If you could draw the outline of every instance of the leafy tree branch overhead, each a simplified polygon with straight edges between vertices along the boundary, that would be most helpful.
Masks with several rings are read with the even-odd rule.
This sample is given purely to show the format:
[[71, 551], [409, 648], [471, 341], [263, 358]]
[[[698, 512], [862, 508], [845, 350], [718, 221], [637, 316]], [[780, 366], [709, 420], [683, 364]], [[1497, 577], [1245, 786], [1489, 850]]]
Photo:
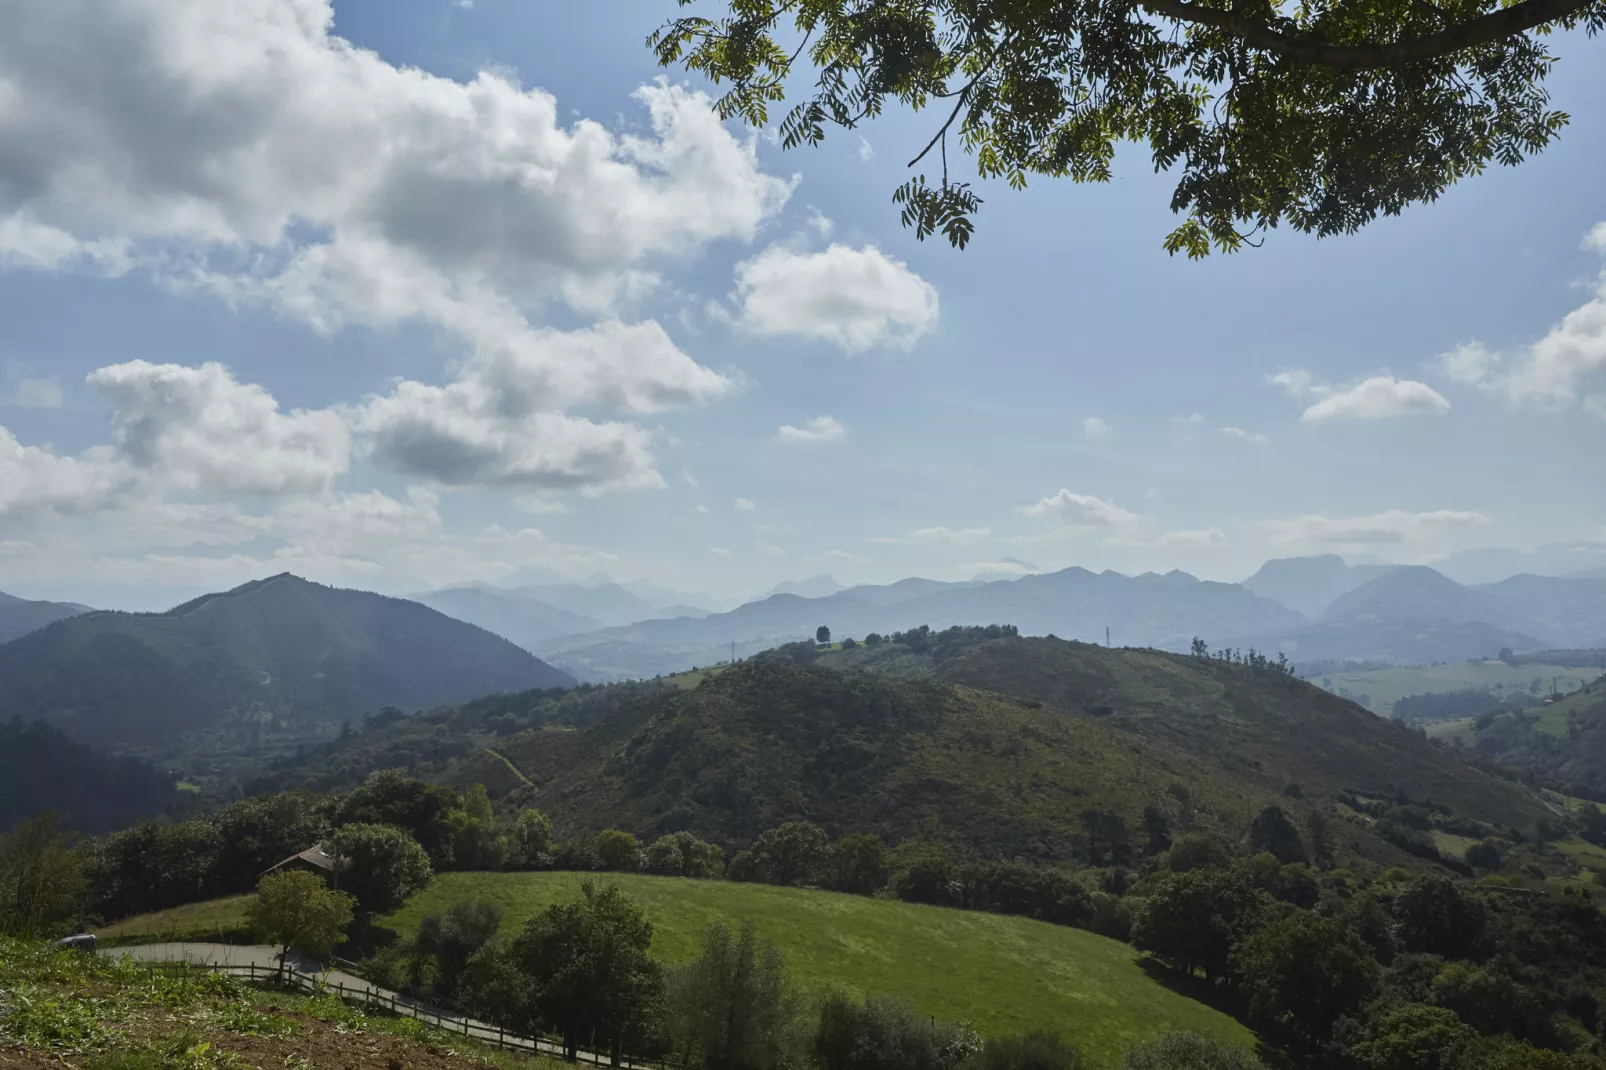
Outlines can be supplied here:
[[1156, 167], [1178, 177], [1170, 207], [1185, 219], [1164, 240], [1167, 251], [1198, 257], [1255, 243], [1280, 223], [1321, 236], [1352, 233], [1381, 215], [1438, 198], [1451, 184], [1496, 162], [1512, 166], [1549, 145], [1569, 118], [1551, 107], [1544, 80], [1555, 59], [1543, 39], [1550, 31], [1583, 28], [1591, 38], [1606, 25], [1606, 0], [1313, 0], [1284, 4], [1261, 0], [718, 0], [720, 17], [682, 16], [665, 24], [648, 40], [660, 63], [704, 74], [728, 88], [719, 99], [720, 113], [761, 127], [811, 72], [813, 85], [780, 116], [779, 133], [786, 148], [821, 142], [830, 125], [849, 129], [897, 104], [934, 113], [932, 137], [914, 151], [908, 166], [921, 169], [893, 194], [903, 220], [921, 239], [939, 232], [958, 248], [968, 244], [981, 200], [950, 159], [950, 143], [973, 159], [977, 174], [1023, 188], [1032, 175], [1107, 182], [1117, 142], [1145, 142]]

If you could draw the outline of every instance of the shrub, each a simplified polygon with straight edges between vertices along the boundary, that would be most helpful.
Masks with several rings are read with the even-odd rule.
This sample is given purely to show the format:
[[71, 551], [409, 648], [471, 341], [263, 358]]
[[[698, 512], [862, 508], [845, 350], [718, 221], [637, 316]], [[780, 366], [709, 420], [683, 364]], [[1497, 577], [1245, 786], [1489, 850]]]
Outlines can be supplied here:
[[1089, 1065], [1077, 1048], [1067, 1044], [1057, 1035], [1041, 1032], [1033, 1032], [1021, 1036], [993, 1038], [986, 1041], [981, 1054], [981, 1070], [1081, 1070]]
[[934, 1022], [899, 1001], [870, 996], [863, 1003], [839, 992], [830, 992], [822, 999], [817, 1030], [814, 1039], [814, 1055], [821, 1070], [954, 1070], [981, 1050], [980, 1040], [968, 1026]]
[[1263, 1070], [1263, 1064], [1251, 1054], [1222, 1040], [1190, 1031], [1176, 1031], [1128, 1050], [1122, 1065], [1123, 1070]]

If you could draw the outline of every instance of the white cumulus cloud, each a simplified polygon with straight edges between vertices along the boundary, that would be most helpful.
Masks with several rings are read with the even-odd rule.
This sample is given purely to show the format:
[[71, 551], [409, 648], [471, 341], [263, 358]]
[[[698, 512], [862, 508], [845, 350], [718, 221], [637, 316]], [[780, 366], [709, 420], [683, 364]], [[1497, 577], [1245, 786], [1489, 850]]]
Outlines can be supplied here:
[[762, 335], [792, 335], [826, 341], [852, 353], [881, 345], [908, 346], [934, 326], [939, 315], [937, 290], [903, 264], [870, 245], [857, 249], [834, 243], [822, 252], [808, 253], [777, 245], [737, 265], [735, 299], [740, 308], [739, 321], [749, 330]]
[[829, 415], [822, 415], [811, 420], [801, 427], [784, 425], [779, 428], [775, 437], [778, 442], [810, 444], [838, 441], [846, 436], [846, 428], [841, 422]]
[[1391, 376], [1374, 376], [1346, 389], [1332, 391], [1305, 410], [1301, 419], [1307, 422], [1320, 422], [1337, 419], [1376, 420], [1421, 415], [1443, 415], [1451, 409], [1450, 402], [1442, 395], [1424, 383], [1410, 380], [1398, 380]]
[[[585, 331], [548, 331], [531, 317], [550, 300], [600, 314], [657, 284], [655, 263], [721, 239], [750, 240], [787, 200], [795, 183], [762, 172], [752, 144], [731, 135], [702, 94], [660, 81], [634, 94], [648, 121], [639, 133], [616, 133], [595, 121], [563, 119], [556, 98], [489, 71], [462, 82], [395, 64], [334, 34], [331, 0], [231, 0], [227, 3], [154, 3], [147, 0], [63, 0], [9, 5], [0, 45], [0, 264], [111, 275], [137, 271], [176, 291], [268, 307], [328, 334], [353, 324], [382, 330], [414, 322], [437, 329], [461, 347], [467, 372], [447, 387], [402, 384], [360, 420], [383, 461], [443, 481], [612, 487], [656, 483], [643, 429], [566, 414], [577, 405], [637, 415], [711, 400], [733, 385], [680, 351], [657, 324], [605, 322]], [[435, 415], [412, 411], [433, 401], [443, 406]], [[500, 391], [494, 413], [482, 401]]]
[[1096, 440], [1108, 437], [1113, 431], [1112, 426], [1104, 419], [1095, 416], [1084, 418], [1083, 427], [1084, 437], [1090, 440]]
[[1253, 432], [1234, 426], [1221, 427], [1220, 432], [1226, 436], [1259, 445], [1264, 445], [1269, 441], [1265, 435], [1257, 432]]
[[1112, 502], [1092, 496], [1074, 493], [1063, 488], [1056, 494], [1020, 509], [1024, 515], [1055, 520], [1069, 527], [1097, 529], [1108, 529], [1126, 526], [1134, 523], [1139, 519], [1136, 515], [1117, 506]]
[[[1589, 398], [1599, 391], [1599, 376], [1606, 371], [1606, 269], [1598, 274], [1591, 299], [1568, 313], [1536, 341], [1511, 354], [1501, 354], [1476, 341], [1466, 343], [1439, 358], [1442, 369], [1453, 381], [1479, 388], [1516, 406], [1562, 408], [1581, 403], [1590, 408]], [[1593, 227], [1583, 241], [1584, 248], [1606, 255], [1606, 222]]]

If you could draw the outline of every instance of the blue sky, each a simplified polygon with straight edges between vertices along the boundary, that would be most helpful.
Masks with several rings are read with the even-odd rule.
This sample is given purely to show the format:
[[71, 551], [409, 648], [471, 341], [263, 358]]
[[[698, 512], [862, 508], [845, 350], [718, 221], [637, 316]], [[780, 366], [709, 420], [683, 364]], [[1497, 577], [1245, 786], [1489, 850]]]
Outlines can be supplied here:
[[137, 609], [279, 571], [395, 593], [451, 583], [608, 574], [731, 598], [822, 571], [849, 583], [1082, 566], [1241, 579], [1267, 557], [1317, 552], [1430, 563], [1471, 548], [1566, 546], [1545, 567], [1606, 565], [1601, 462], [1606, 435], [1606, 71], [1600, 42], [1564, 38], [1551, 91], [1574, 120], [1558, 144], [1518, 169], [1496, 169], [1356, 236], [1322, 241], [1275, 231], [1262, 249], [1193, 263], [1163, 253], [1170, 187], [1134, 149], [1106, 187], [1040, 182], [1022, 194], [991, 188], [968, 251], [913, 240], [889, 200], [934, 120], [901, 113], [795, 153], [709, 118], [700, 85], [656, 70], [643, 40], [673, 6], [624, 0], [544, 6], [506, 0], [335, 2], [270, 0], [199, 6], [57, 0], [29, 6], [0, 56], [0, 494], [0, 590]]

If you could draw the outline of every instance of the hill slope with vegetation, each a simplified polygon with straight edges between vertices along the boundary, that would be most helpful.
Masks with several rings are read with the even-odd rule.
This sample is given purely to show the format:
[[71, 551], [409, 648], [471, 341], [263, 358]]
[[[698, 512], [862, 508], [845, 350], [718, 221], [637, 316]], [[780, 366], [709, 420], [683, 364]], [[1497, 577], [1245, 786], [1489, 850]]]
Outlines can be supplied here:
[[[804, 643], [700, 675], [698, 683], [630, 696], [588, 727], [544, 726], [521, 732], [446, 765], [435, 777], [458, 788], [481, 782], [508, 805], [535, 806], [550, 814], [565, 837], [615, 826], [647, 835], [686, 830], [727, 847], [743, 847], [762, 831], [791, 819], [811, 819], [833, 832], [874, 832], [889, 844], [932, 847], [972, 856], [1060, 863], [1087, 857], [1090, 814], [1110, 814], [1133, 830], [1148, 821], [1235, 838], [1254, 813], [1279, 798], [1303, 816], [1346, 799], [1411, 800], [1446, 815], [1492, 826], [1528, 828], [1552, 815], [1530, 789], [1472, 768], [1415, 733], [1279, 671], [1204, 658], [1002, 635], [1002, 629], [956, 629], [822, 652]], [[1356, 813], [1339, 838], [1340, 853], [1387, 866], [1433, 856], [1431, 848], [1386, 841], [1375, 822]]]
[[44, 723], [0, 722], [0, 833], [25, 820], [53, 810], [61, 815], [63, 826], [88, 834], [109, 831], [144, 818], [156, 815], [181, 800], [172, 777], [136, 759], [109, 757], [71, 739]]
[[139, 751], [153, 757], [203, 759], [192, 764], [257, 759], [335, 734], [342, 723], [383, 708], [422, 709], [494, 692], [569, 686], [573, 679], [497, 636], [412, 602], [314, 584], [285, 574], [191, 601], [161, 614], [95, 612], [61, 621], [0, 647], [0, 709], [26, 720], [42, 719], [82, 741]]

